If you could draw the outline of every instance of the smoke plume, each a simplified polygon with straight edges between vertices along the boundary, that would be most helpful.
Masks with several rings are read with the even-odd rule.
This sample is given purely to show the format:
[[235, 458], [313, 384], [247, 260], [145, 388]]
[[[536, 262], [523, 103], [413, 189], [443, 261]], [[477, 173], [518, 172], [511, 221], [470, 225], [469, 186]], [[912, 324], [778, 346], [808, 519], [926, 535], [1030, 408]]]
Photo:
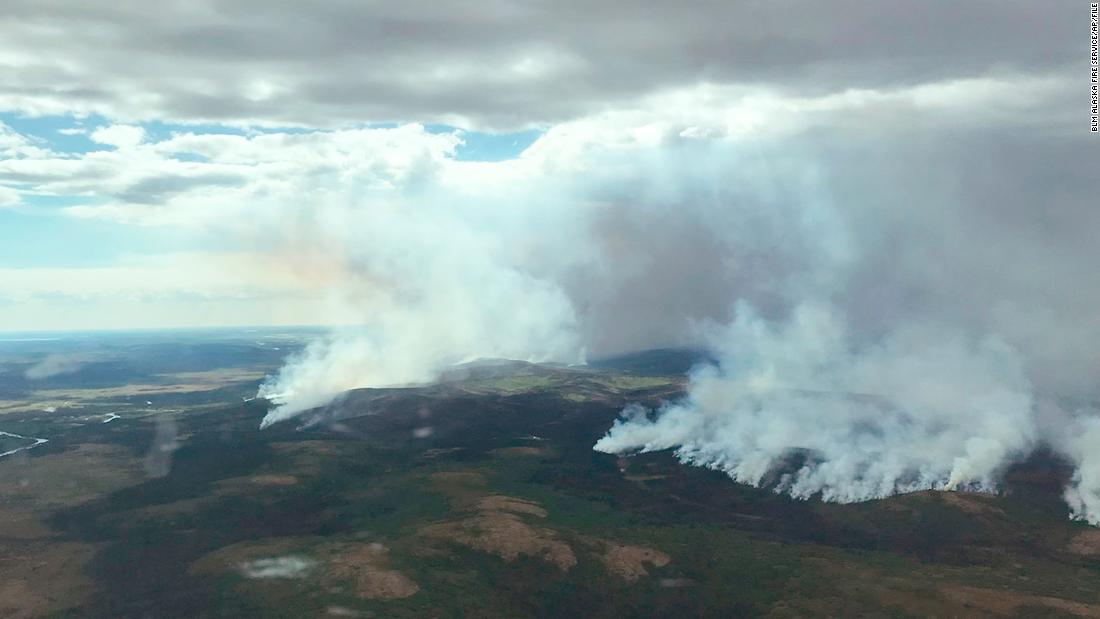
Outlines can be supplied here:
[[27, 369], [24, 373], [24, 377], [29, 380], [40, 380], [77, 372], [87, 363], [88, 359], [81, 355], [59, 354], [48, 354], [41, 360]]
[[614, 453], [633, 450], [650, 451], [674, 448], [682, 461], [721, 470], [738, 482], [757, 486], [775, 481], [777, 490], [802, 499], [820, 494], [824, 500], [843, 502], [861, 501], [925, 488], [995, 490], [998, 474], [1005, 465], [1031, 448], [1037, 432], [1031, 416], [1032, 394], [1017, 353], [993, 337], [974, 341], [941, 327], [908, 326], [865, 344], [854, 343], [845, 324], [826, 307], [799, 306], [781, 326], [768, 325], [743, 305], [732, 323], [714, 338], [720, 363], [694, 372], [688, 400], [665, 407], [652, 421], [644, 411], [633, 410], [596, 444], [596, 450]]
[[687, 397], [650, 412], [631, 406], [595, 447], [611, 453], [673, 449], [684, 462], [725, 471], [737, 482], [771, 486], [795, 497], [855, 502], [925, 488], [995, 491], [1003, 469], [1043, 444], [1074, 462], [1077, 471], [1065, 495], [1073, 516], [1100, 524], [1100, 420], [1095, 411], [1100, 363], [1100, 285], [1095, 274], [1100, 211], [1084, 207], [1097, 188], [1088, 162], [1091, 144], [1066, 128], [1058, 82], [978, 80], [888, 92], [850, 92], [813, 99], [742, 96], [701, 89], [553, 127], [514, 161], [473, 163], [453, 160], [453, 144], [425, 150], [396, 181], [314, 200], [307, 215], [292, 209], [296, 244], [305, 239], [331, 283], [334, 309], [352, 325], [311, 346], [264, 385], [260, 394], [276, 402], [265, 426], [326, 403], [347, 388], [429, 382], [450, 364], [481, 356], [576, 362], [588, 356], [666, 345], [704, 345], [718, 361], [693, 372]]

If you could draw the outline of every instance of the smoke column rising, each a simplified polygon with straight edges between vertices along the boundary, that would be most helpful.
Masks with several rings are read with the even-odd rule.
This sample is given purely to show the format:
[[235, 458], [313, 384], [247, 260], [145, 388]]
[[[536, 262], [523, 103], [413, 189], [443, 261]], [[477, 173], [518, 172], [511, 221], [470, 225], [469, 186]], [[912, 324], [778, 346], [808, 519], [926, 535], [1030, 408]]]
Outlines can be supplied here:
[[[1031, 416], [1032, 396], [1017, 353], [993, 338], [975, 341], [938, 329], [912, 327], [888, 334], [880, 341], [864, 346], [853, 345], [844, 325], [827, 307], [799, 306], [786, 324], [776, 327], [763, 322], [746, 306], [741, 306], [733, 323], [713, 339], [720, 364], [695, 371], [687, 401], [665, 407], [653, 421], [636, 409], [596, 444], [595, 449], [611, 453], [673, 449], [684, 462], [721, 470], [738, 482], [756, 486], [777, 481], [777, 490], [803, 499], [820, 493], [825, 501], [854, 502], [929, 488], [995, 490], [999, 470], [1030, 449], [1037, 435]], [[800, 467], [776, 480], [768, 477], [789, 465], [796, 449], [805, 457]]]
[[[584, 361], [572, 308], [560, 289], [494, 259], [485, 243], [464, 236], [460, 223], [427, 219], [406, 236], [406, 226], [389, 226], [392, 235], [380, 241], [354, 245], [353, 266], [341, 282], [339, 304], [362, 310], [370, 318], [360, 327], [337, 330], [327, 339], [316, 341], [261, 387], [259, 395], [279, 404], [263, 420], [262, 427], [290, 418], [303, 411], [325, 404], [343, 390], [365, 386], [393, 386], [430, 381], [451, 364], [483, 357], [576, 363]], [[387, 225], [375, 219], [362, 225]]]
[[[346, 194], [310, 206], [310, 226], [292, 228], [343, 265], [332, 278], [335, 303], [356, 325], [312, 346], [260, 389], [278, 405], [263, 422], [268, 425], [329, 401], [345, 389], [430, 381], [449, 364], [481, 356], [576, 362], [584, 357], [663, 345], [702, 345], [712, 350], [719, 363], [694, 372], [686, 398], [654, 412], [631, 407], [594, 447], [613, 454], [673, 448], [684, 462], [725, 471], [737, 482], [774, 487], [795, 497], [855, 502], [923, 488], [995, 490], [1003, 470], [1042, 444], [1051, 447], [1078, 467], [1066, 497], [1073, 516], [1100, 524], [1100, 476], [1096, 377], [1100, 375], [1100, 286], [1090, 265], [1100, 264], [1100, 251], [1088, 231], [1100, 230], [1100, 212], [1081, 207], [1096, 191], [1085, 141], [1051, 129], [1064, 119], [1048, 114], [1051, 83], [985, 81], [891, 93], [859, 92], [808, 100], [684, 94], [554, 127], [514, 161], [475, 164], [453, 161], [447, 148], [431, 151], [393, 192], [348, 186]], [[918, 137], [896, 123], [900, 109], [923, 127]]]

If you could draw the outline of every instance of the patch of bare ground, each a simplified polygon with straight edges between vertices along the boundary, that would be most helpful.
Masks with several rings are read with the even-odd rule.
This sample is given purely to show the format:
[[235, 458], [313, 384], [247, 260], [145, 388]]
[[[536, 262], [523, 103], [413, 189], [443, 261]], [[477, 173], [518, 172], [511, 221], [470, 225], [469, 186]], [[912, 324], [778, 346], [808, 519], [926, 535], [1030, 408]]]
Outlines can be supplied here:
[[987, 495], [966, 492], [950, 491], [942, 491], [937, 493], [943, 501], [960, 509], [972, 515], [985, 516], [999, 516], [1004, 514], [1003, 510], [995, 505], [996, 497]]
[[[384, 600], [406, 598], [419, 592], [419, 585], [403, 574], [389, 567], [387, 547], [379, 543], [355, 542], [314, 542], [313, 538], [280, 538], [254, 542], [246, 542], [222, 548], [199, 559], [190, 568], [193, 573], [210, 573], [241, 572], [242, 567], [260, 560], [268, 560], [291, 556], [304, 557], [316, 563], [314, 568], [293, 577], [327, 590], [349, 590], [359, 598]], [[244, 586], [253, 585], [261, 581], [247, 580]]]
[[356, 595], [365, 599], [398, 599], [410, 597], [419, 591], [419, 586], [400, 572], [387, 568], [385, 560], [386, 548], [380, 544], [358, 544], [343, 552], [338, 551], [328, 558], [330, 569], [329, 573], [332, 578], [350, 582]]
[[1066, 613], [1080, 617], [1100, 617], [1100, 604], [1090, 604], [1052, 597], [1031, 595], [1002, 589], [993, 589], [956, 585], [948, 585], [940, 589], [941, 594], [949, 600], [964, 607], [968, 613], [981, 612], [998, 616], [1018, 616], [1029, 608], [1041, 607]]
[[[457, 544], [498, 556], [510, 562], [521, 556], [536, 558], [551, 564], [565, 572], [577, 564], [577, 557], [572, 547], [560, 538], [556, 531], [529, 523], [528, 518], [546, 518], [548, 512], [536, 502], [505, 495], [486, 495], [486, 479], [475, 471], [448, 471], [432, 474], [432, 480], [437, 489], [448, 497], [453, 509], [473, 513], [467, 517], [425, 526], [418, 531], [422, 537]], [[669, 563], [670, 556], [650, 548], [628, 545], [609, 540], [582, 538], [583, 543], [596, 553], [608, 570], [626, 581], [631, 582], [649, 574], [646, 565], [661, 567]]]
[[482, 512], [491, 511], [500, 511], [532, 515], [542, 518], [546, 518], [547, 512], [536, 503], [513, 497], [498, 495], [493, 495], [481, 499], [478, 503], [478, 510]]
[[94, 588], [84, 569], [96, 551], [95, 545], [55, 540], [53, 532], [42, 521], [49, 512], [89, 501], [145, 479], [139, 461], [121, 446], [89, 443], [65, 451], [32, 458], [14, 458], [0, 461], [0, 617], [45, 617], [79, 606]]
[[49, 454], [31, 459], [0, 461], [0, 506], [25, 511], [41, 512], [76, 505], [99, 497], [124, 487], [138, 483], [144, 479], [140, 461], [122, 446], [104, 444], [86, 443], [60, 453]]
[[506, 512], [490, 511], [460, 521], [430, 525], [421, 529], [420, 533], [426, 537], [446, 540], [499, 556], [508, 562], [524, 555], [544, 560], [565, 571], [576, 565], [576, 558], [570, 546], [558, 540], [551, 530], [529, 526], [519, 516]]
[[1091, 557], [1100, 556], [1100, 529], [1091, 529], [1081, 531], [1072, 537], [1068, 545], [1067, 550], [1074, 554]]
[[254, 488], [271, 487], [283, 487], [296, 485], [300, 482], [297, 476], [277, 474], [260, 474], [249, 476], [229, 478], [218, 481], [216, 493], [229, 493], [246, 492]]
[[93, 545], [68, 542], [26, 542], [17, 544], [6, 543], [1, 546], [0, 557], [0, 616], [14, 618], [26, 618], [47, 616], [79, 606], [92, 590], [92, 584], [86, 575], [85, 568], [97, 549]]
[[0, 540], [25, 540], [46, 538], [52, 536], [52, 531], [42, 523], [38, 516], [30, 511], [0, 507]]
[[628, 582], [633, 582], [644, 576], [648, 577], [649, 573], [645, 566], [646, 563], [658, 568], [667, 565], [671, 559], [667, 554], [647, 547], [624, 545], [604, 540], [605, 550], [600, 558], [609, 571]]
[[467, 509], [474, 505], [485, 493], [486, 480], [483, 475], [475, 471], [445, 471], [431, 475], [431, 482], [435, 490], [446, 496], [455, 509]]
[[546, 517], [546, 512], [538, 504], [518, 498], [499, 495], [472, 497], [468, 494], [485, 482], [479, 475], [470, 476], [468, 472], [437, 473], [432, 478], [460, 509], [470, 507], [476, 512], [473, 516], [453, 521], [434, 524], [421, 528], [419, 532], [424, 537], [455, 543], [499, 556], [509, 562], [521, 556], [528, 556], [546, 561], [564, 571], [573, 567], [577, 560], [572, 548], [558, 538], [556, 533], [550, 529], [529, 525], [522, 516]]

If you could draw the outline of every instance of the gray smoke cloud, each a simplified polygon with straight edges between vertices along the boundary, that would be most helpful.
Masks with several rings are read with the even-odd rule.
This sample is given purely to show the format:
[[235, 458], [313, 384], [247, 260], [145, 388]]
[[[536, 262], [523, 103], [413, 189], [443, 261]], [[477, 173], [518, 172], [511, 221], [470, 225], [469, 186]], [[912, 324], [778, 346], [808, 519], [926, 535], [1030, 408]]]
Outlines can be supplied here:
[[456, 195], [445, 199], [429, 182], [410, 177], [399, 189], [416, 194], [410, 200], [389, 189], [371, 191], [369, 200], [351, 208], [337, 202], [319, 205], [316, 220], [294, 228], [318, 241], [310, 253], [322, 256], [324, 276], [333, 280], [333, 310], [358, 326], [336, 330], [331, 336], [313, 343], [262, 386], [258, 394], [278, 404], [263, 420], [264, 427], [326, 403], [343, 390], [366, 386], [392, 386], [431, 381], [449, 365], [484, 356], [570, 363], [584, 362], [584, 351], [577, 333], [577, 318], [567, 296], [551, 282], [523, 268], [515, 250], [535, 231], [500, 236], [500, 229], [507, 224], [492, 204], [469, 203]]
[[202, 4], [176, 0], [153, 3], [58, 0], [6, 0], [0, 54], [6, 71], [0, 80], [0, 106], [37, 111], [77, 111], [121, 119], [174, 119], [336, 127], [365, 120], [439, 122], [500, 129], [535, 126], [566, 121], [605, 107], [628, 107], [653, 91], [688, 86], [702, 81], [767, 85], [798, 93], [908, 85], [982, 75], [989, 70], [1052, 71], [1085, 58], [1080, 22], [1070, 2], [1053, 10], [1045, 3], [1004, 0], [868, 2], [864, 0], [761, 2], [749, 0], [702, 0], [689, 8], [659, 0], [637, 0], [628, 5], [570, 0], [497, 0], [469, 5], [446, 5], [428, 0], [332, 2], [309, 6], [254, 0]]
[[1000, 472], [1041, 444], [1051, 447], [1078, 467], [1065, 496], [1073, 517], [1100, 524], [1100, 436], [1095, 407], [1100, 357], [1091, 343], [1100, 335], [1100, 321], [1089, 308], [1100, 301], [1100, 286], [1084, 265], [1096, 263], [1100, 253], [1084, 232], [1100, 225], [1096, 210], [1084, 207], [1099, 189], [1086, 170], [1089, 157], [1083, 132], [1045, 134], [1056, 117], [1043, 114], [1037, 123], [1013, 123], [1018, 135], [1007, 136], [996, 127], [968, 124], [965, 131], [950, 135], [954, 123], [929, 125], [918, 139], [891, 130], [823, 132], [809, 144], [805, 165], [819, 172], [820, 183], [811, 201], [797, 194], [773, 206], [783, 212], [785, 237], [776, 238], [740, 203], [728, 209], [752, 230], [735, 241], [759, 248], [764, 265], [774, 265], [785, 247], [796, 246], [804, 260], [778, 272], [766, 269], [771, 295], [752, 294], [752, 286], [736, 286], [727, 317], [701, 329], [719, 363], [694, 372], [687, 397], [653, 412], [631, 407], [594, 447], [609, 454], [672, 449], [683, 462], [724, 471], [739, 483], [769, 486], [795, 497], [851, 502], [921, 489], [996, 490]]
[[[920, 489], [957, 489], [996, 490], [997, 475], [1005, 465], [1031, 449], [1037, 430], [1032, 415], [1033, 395], [1018, 352], [992, 336], [975, 341], [944, 326], [905, 325], [870, 343], [857, 344], [841, 319], [828, 307], [809, 305], [797, 307], [790, 318], [777, 326], [765, 322], [746, 306], [738, 307], [736, 319], [712, 338], [720, 363], [695, 372], [687, 401], [667, 406], [652, 421], [643, 410], [631, 409], [594, 448], [610, 453], [675, 449], [682, 461], [725, 471], [736, 481], [756, 486], [776, 481], [776, 490], [804, 499], [819, 494], [824, 500], [843, 502], [862, 501]], [[797, 455], [803, 460], [795, 470], [788, 470]]]
[[575, 362], [587, 356], [662, 345], [703, 344], [719, 361], [694, 373], [686, 399], [651, 412], [631, 407], [595, 448], [614, 453], [674, 448], [684, 462], [725, 471], [737, 482], [774, 487], [795, 497], [855, 502], [923, 488], [995, 490], [1002, 470], [1040, 445], [1051, 446], [1078, 467], [1066, 497], [1074, 517], [1100, 524], [1100, 474], [1095, 460], [1097, 391], [1100, 288], [1090, 267], [1100, 256], [1089, 231], [1100, 229], [1100, 213], [1085, 206], [1098, 189], [1088, 164], [1091, 146], [1066, 110], [1064, 82], [1024, 77], [798, 99], [760, 97], [735, 90], [686, 92], [554, 127], [516, 161], [493, 164], [456, 163], [443, 154], [416, 177], [412, 199], [374, 195], [354, 208], [312, 204], [314, 224], [294, 229], [327, 250], [342, 252], [334, 287], [342, 309], [361, 318], [360, 325], [313, 345], [260, 390], [278, 405], [264, 421], [265, 426], [329, 401], [343, 389], [429, 381], [450, 364], [479, 356]]

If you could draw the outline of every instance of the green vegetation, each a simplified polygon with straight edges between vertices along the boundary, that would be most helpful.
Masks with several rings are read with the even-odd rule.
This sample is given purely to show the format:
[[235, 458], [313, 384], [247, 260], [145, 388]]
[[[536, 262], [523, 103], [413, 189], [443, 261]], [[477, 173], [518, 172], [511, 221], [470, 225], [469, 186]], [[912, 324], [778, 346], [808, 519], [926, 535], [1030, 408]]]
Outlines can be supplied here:
[[[1090, 616], [1100, 611], [1100, 532], [1066, 521], [1057, 463], [1038, 458], [1011, 475], [1005, 496], [919, 493], [871, 503], [843, 506], [794, 501], [765, 490], [735, 485], [718, 472], [680, 466], [668, 452], [619, 459], [590, 449], [628, 401], [652, 406], [679, 393], [683, 377], [519, 365], [419, 389], [355, 392], [307, 432], [286, 423], [258, 432], [264, 404], [227, 396], [219, 406], [206, 391], [180, 391], [171, 406], [143, 405], [106, 424], [85, 410], [11, 418], [27, 434], [51, 439], [17, 460], [0, 460], [0, 546], [16, 560], [0, 565], [0, 580], [16, 584], [1, 611], [31, 607], [39, 615], [87, 617], [325, 616], [427, 617], [896, 616]], [[175, 449], [162, 476], [149, 463], [152, 443], [167, 424], [173, 428]], [[244, 568], [286, 559], [305, 566], [291, 577], [257, 578]], [[34, 557], [48, 558], [51, 571], [43, 578]], [[256, 386], [242, 381], [226, 388], [246, 393]]]
[[526, 375], [524, 376], [514, 376], [467, 381], [462, 383], [462, 389], [471, 393], [489, 393], [512, 394], [552, 388], [561, 386], [565, 381], [556, 377], [540, 375]]

